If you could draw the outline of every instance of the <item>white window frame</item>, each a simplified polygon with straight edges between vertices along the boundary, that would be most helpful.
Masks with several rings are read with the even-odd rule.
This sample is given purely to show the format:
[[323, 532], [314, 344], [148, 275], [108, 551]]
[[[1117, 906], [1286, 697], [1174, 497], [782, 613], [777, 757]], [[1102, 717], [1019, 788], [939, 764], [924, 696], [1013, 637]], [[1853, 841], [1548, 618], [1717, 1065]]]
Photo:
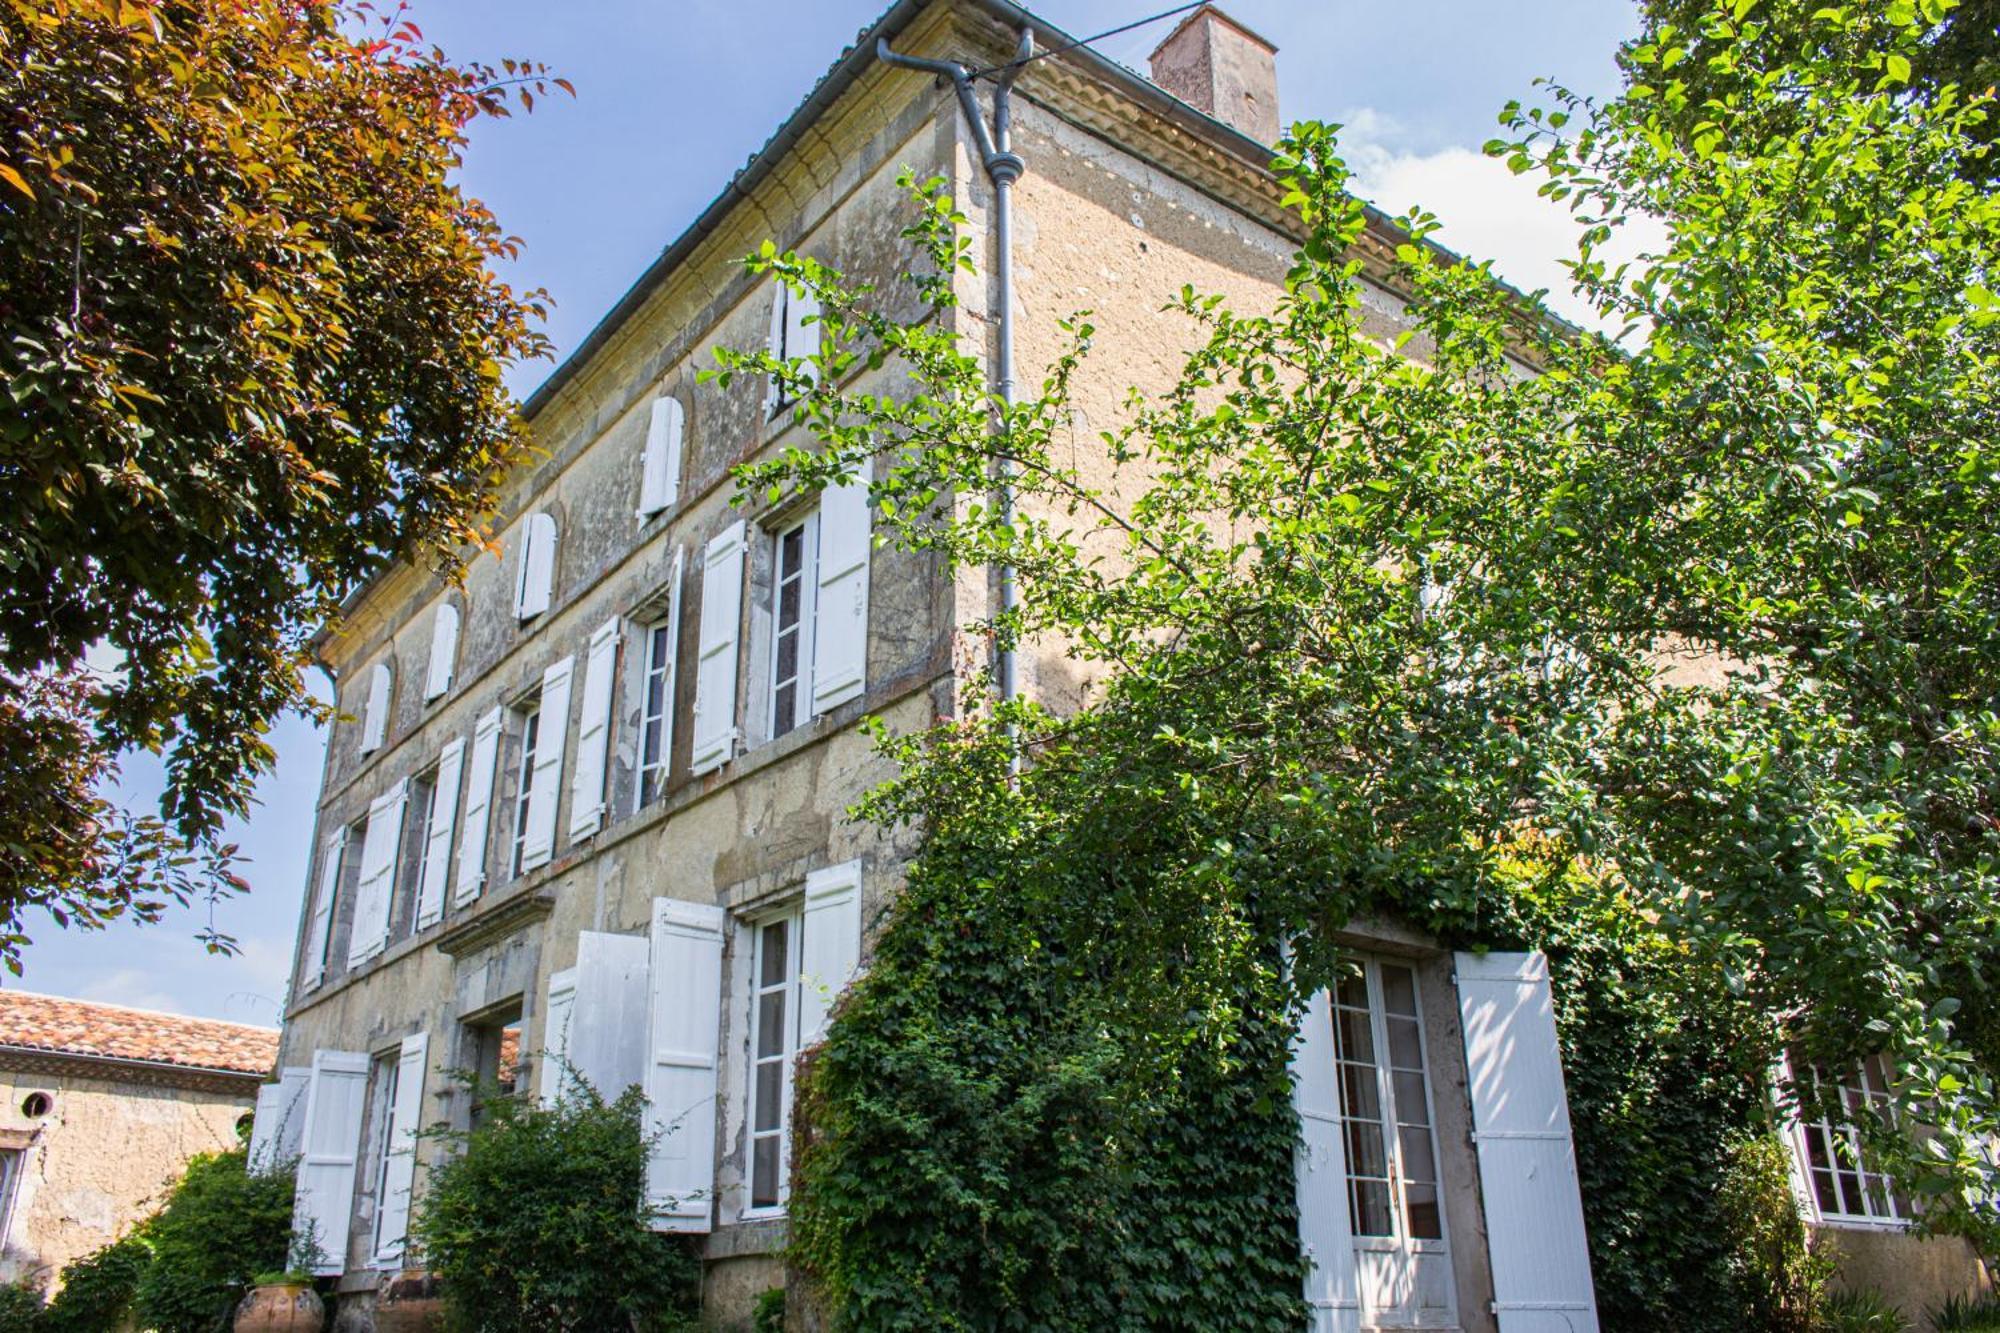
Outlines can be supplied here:
[[382, 1250], [382, 1224], [387, 1210], [384, 1205], [388, 1197], [390, 1162], [397, 1096], [401, 1070], [401, 1050], [400, 1046], [371, 1059], [375, 1074], [371, 1109], [375, 1120], [371, 1127], [369, 1149], [373, 1166], [373, 1217], [370, 1229], [368, 1254], [371, 1260]]
[[541, 696], [538, 691], [515, 705], [513, 710], [519, 719], [520, 750], [517, 766], [517, 783], [514, 800], [514, 824], [511, 835], [508, 862], [510, 879], [519, 878], [524, 872], [530, 801], [532, 796], [535, 758], [539, 742], [542, 717]]
[[[795, 901], [784, 908], [747, 920], [750, 945], [748, 1048], [746, 1052], [745, 1111], [744, 1207], [741, 1215], [746, 1219], [782, 1216], [788, 1207], [794, 1067], [800, 1049], [801, 983], [804, 929], [803, 904]], [[757, 1129], [759, 1068], [775, 1064], [779, 1070], [779, 1116], [775, 1129]], [[778, 1142], [775, 1203], [757, 1204], [757, 1148], [760, 1141], [774, 1139]], [[764, 1035], [763, 1000], [769, 995], [781, 995], [784, 1033], [774, 1054], [759, 1058]], [[780, 981], [768, 984], [763, 981], [769, 928], [785, 925], [786, 958]]]
[[0, 1149], [0, 1247], [9, 1241], [17, 1203], [20, 1182], [25, 1170], [27, 1148]]
[[[639, 722], [637, 736], [636, 808], [642, 809], [663, 797], [670, 772], [675, 673], [674, 617], [664, 616], [641, 624], [645, 640], [642, 672], [639, 682]], [[659, 685], [659, 708], [653, 708], [654, 684]], [[649, 760], [648, 748], [657, 745], [657, 754]]]
[[[817, 607], [819, 514], [816, 508], [787, 522], [772, 532], [771, 646], [767, 685], [767, 733], [773, 740], [812, 721], [814, 714], [812, 703]], [[788, 630], [780, 613], [786, 586], [795, 580], [799, 586], [798, 619]], [[788, 632], [796, 635], [798, 645], [791, 678], [779, 676], [782, 641]], [[784, 543], [794, 532], [801, 535], [799, 567], [788, 575], [783, 565]], [[792, 718], [788, 724], [780, 726], [779, 691], [789, 678], [793, 691]]]
[[[1888, 1173], [1870, 1168], [1867, 1146], [1853, 1121], [1822, 1116], [1807, 1121], [1803, 1108], [1791, 1116], [1787, 1128], [1795, 1169], [1795, 1183], [1802, 1203], [1815, 1223], [1839, 1228], [1900, 1231], [1909, 1228], [1916, 1219]], [[1842, 1106], [1855, 1110], [1858, 1099], [1876, 1108], [1880, 1115], [1893, 1116], [1887, 1059], [1877, 1053], [1855, 1063], [1838, 1086]], [[1817, 1065], [1804, 1066], [1804, 1077], [1794, 1077], [1798, 1066], [1788, 1054], [1782, 1072], [1799, 1086], [1820, 1094], [1826, 1073]], [[1845, 1208], [1849, 1177], [1855, 1181], [1864, 1210], [1873, 1206], [1875, 1191], [1880, 1191], [1883, 1211], [1852, 1212]], [[1812, 1145], [1814, 1135], [1835, 1154], [1846, 1154], [1847, 1171], [1833, 1161], [1822, 1167], [1814, 1161]], [[1829, 1211], [1820, 1196], [1819, 1177], [1826, 1176], [1841, 1207]]]

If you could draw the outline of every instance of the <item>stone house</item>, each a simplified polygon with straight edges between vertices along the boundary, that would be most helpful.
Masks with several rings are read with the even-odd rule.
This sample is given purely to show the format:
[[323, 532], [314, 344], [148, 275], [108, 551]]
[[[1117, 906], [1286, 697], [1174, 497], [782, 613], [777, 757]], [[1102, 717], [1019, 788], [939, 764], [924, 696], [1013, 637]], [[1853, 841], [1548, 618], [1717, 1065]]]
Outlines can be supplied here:
[[8, 990], [0, 992], [0, 1281], [25, 1281], [50, 1289], [64, 1267], [121, 1237], [150, 1214], [194, 1155], [238, 1148], [249, 1123], [259, 1086], [276, 1061], [279, 1032], [270, 1029]]
[[[1014, 89], [1015, 339], [1027, 374], [1059, 352], [1059, 318], [1089, 306], [1100, 346], [1075, 400], [1084, 421], [1113, 421], [1128, 386], [1170, 383], [1189, 334], [1158, 306], [1185, 283], [1255, 309], [1275, 304], [1299, 233], [1266, 166], [1278, 123], [1274, 47], [1208, 6], [1185, 18], [1155, 54], [1151, 81], [1080, 46], [1006, 0], [897, 0], [525, 406], [538, 451], [503, 487], [496, 550], [474, 558], [461, 588], [400, 566], [359, 592], [319, 649], [345, 714], [330, 736], [281, 1061], [260, 1125], [288, 1127], [262, 1151], [301, 1152], [299, 1216], [317, 1229], [355, 1328], [402, 1259], [425, 1125], [470, 1123], [473, 1099], [443, 1071], [466, 1068], [554, 1097], [571, 1070], [609, 1092], [641, 1083], [666, 1134], [648, 1181], [668, 1229], [705, 1236], [707, 1306], [719, 1324], [743, 1319], [758, 1292], [782, 1284], [792, 1066], [865, 956], [870, 923], [897, 889], [911, 846], [842, 815], [885, 772], [856, 723], [869, 714], [902, 731], [945, 717], [986, 650], [956, 630], [996, 604], [996, 581], [872, 545], [863, 488], [731, 507], [730, 467], [805, 440], [768, 385], [698, 381], [723, 345], [804, 354], [817, 336], [809, 308], [738, 263], [768, 238], [893, 291], [909, 214], [897, 173], [947, 177], [983, 274], [961, 277], [957, 330], [975, 346], [997, 346], [992, 183], [950, 86], [878, 59], [877, 44], [990, 69], [1007, 61], [1026, 27], [1054, 54], [1027, 65]], [[1357, 970], [1307, 1014], [1299, 1054], [1301, 1240], [1316, 1262], [1308, 1293], [1320, 1329], [1444, 1328], [1505, 1333], [1597, 1327], [1546, 968], [1539, 955], [1451, 956], [1423, 937], [1387, 926], [1356, 934]], [[1362, 244], [1373, 316], [1392, 334], [1401, 305], [1388, 280], [1397, 233], [1380, 218]], [[1060, 653], [1022, 654], [1021, 689], [1060, 704], [1083, 688]]]

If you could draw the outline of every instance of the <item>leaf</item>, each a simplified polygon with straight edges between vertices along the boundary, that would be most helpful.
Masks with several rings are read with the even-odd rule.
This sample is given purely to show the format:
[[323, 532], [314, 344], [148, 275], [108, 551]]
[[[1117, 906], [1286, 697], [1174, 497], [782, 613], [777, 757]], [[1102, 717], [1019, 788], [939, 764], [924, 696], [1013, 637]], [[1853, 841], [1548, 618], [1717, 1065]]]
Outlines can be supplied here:
[[17, 170], [4, 162], [0, 162], [0, 179], [7, 182], [31, 200], [37, 200], [36, 194]]

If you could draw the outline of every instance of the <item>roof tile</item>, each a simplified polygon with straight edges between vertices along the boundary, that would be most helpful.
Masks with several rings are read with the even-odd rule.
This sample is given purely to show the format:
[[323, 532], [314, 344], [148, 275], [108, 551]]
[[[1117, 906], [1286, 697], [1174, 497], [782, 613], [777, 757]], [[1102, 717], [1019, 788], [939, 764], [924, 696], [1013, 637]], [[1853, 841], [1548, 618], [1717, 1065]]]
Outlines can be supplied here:
[[280, 1033], [275, 1029], [171, 1014], [12, 990], [0, 990], [0, 1049], [15, 1048], [101, 1058], [155, 1062], [191, 1068], [264, 1074], [274, 1066]]

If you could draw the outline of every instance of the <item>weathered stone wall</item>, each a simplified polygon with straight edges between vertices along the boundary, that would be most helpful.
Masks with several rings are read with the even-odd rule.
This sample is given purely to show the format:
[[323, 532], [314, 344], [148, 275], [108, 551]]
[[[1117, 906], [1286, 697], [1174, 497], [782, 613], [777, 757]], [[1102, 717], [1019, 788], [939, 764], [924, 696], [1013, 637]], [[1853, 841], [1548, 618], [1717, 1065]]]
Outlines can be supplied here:
[[[121, 1237], [156, 1207], [192, 1156], [234, 1148], [240, 1142], [236, 1125], [254, 1106], [254, 1091], [203, 1090], [169, 1083], [129, 1082], [93, 1074], [0, 1070], [0, 1135], [22, 1152], [21, 1171], [0, 1252], [0, 1281], [33, 1280], [51, 1289], [62, 1268]], [[37, 1092], [50, 1100], [45, 1114], [29, 1116], [24, 1105]]]
[[1839, 1266], [1835, 1285], [1845, 1289], [1878, 1293], [1890, 1299], [1920, 1330], [1930, 1328], [1929, 1314], [1949, 1298], [1983, 1296], [1995, 1289], [1985, 1264], [1969, 1243], [1953, 1237], [1923, 1237], [1899, 1230], [1825, 1226], [1815, 1228], [1815, 1241], [1831, 1250]]

